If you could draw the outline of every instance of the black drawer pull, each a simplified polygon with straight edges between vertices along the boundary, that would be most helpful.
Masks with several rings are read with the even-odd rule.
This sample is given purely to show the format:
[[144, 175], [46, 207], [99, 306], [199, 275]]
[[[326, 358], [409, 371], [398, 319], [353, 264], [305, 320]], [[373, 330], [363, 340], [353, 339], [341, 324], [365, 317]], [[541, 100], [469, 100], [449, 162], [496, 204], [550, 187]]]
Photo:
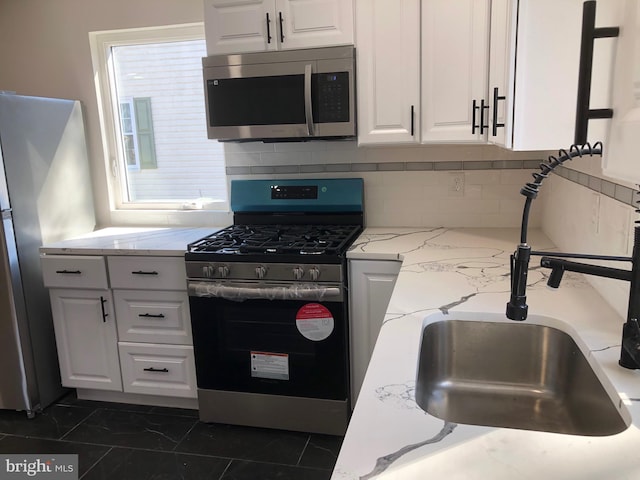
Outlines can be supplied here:
[[494, 87], [493, 92], [493, 119], [492, 132], [492, 136], [497, 136], [497, 129], [506, 127], [504, 123], [498, 123], [498, 102], [502, 100], [506, 100], [506, 96], [500, 96], [498, 87]]
[[142, 314], [138, 314], [139, 317], [152, 318], [165, 318], [165, 315], [163, 314], [153, 314], [146, 313]]
[[102, 318], [104, 323], [106, 323], [108, 315], [105, 310], [105, 304], [107, 300], [103, 297], [101, 296], [100, 298], [101, 304]]
[[270, 44], [272, 38], [270, 28], [270, 19], [268, 11], [266, 14], [266, 18], [267, 36], [267, 43]]
[[64, 269], [66, 270], [56, 270], [56, 273], [59, 274], [73, 274], [77, 275], [83, 273], [79, 270], [68, 270]]
[[169, 373], [169, 370], [166, 368], [158, 369], [153, 367], [143, 368], [144, 371], [153, 372], [165, 373]]
[[156, 271], [142, 271], [138, 270], [140, 271], [132, 271], [131, 273], [135, 275], [158, 275], [158, 272]]

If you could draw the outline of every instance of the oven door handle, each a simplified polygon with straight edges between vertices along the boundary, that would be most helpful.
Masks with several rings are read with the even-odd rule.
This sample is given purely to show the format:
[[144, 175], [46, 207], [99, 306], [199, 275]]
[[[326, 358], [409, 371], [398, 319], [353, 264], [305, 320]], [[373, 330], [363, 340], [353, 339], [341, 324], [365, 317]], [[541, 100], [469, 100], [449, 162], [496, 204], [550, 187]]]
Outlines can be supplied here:
[[241, 301], [253, 299], [284, 300], [294, 300], [337, 301], [341, 300], [342, 294], [342, 289], [338, 286], [323, 286], [315, 284], [299, 284], [283, 286], [252, 286], [232, 285], [214, 282], [208, 282], [188, 281], [188, 296], [220, 298], [237, 301]]

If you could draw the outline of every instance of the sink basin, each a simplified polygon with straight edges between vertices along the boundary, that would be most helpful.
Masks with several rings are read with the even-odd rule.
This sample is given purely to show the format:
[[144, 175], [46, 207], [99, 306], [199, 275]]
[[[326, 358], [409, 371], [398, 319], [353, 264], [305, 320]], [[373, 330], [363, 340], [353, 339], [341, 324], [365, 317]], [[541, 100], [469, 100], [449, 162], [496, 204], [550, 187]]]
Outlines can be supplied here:
[[610, 396], [582, 351], [569, 333], [550, 326], [526, 323], [462, 320], [455, 319], [430, 323], [423, 330], [416, 386], [416, 402], [426, 412], [441, 419], [456, 423], [502, 427], [577, 435], [598, 436], [612, 435], [624, 431], [630, 423], [630, 415], [619, 398]]

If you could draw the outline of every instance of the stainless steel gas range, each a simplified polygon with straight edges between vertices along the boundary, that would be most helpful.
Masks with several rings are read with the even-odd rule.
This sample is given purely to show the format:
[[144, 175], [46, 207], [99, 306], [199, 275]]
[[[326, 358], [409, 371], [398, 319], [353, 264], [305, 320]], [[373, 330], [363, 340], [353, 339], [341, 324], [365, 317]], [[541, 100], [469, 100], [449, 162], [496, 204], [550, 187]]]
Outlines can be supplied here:
[[233, 180], [231, 187], [231, 204], [234, 214], [234, 225], [190, 244], [185, 255], [197, 377], [200, 420], [341, 435], [346, 431], [350, 410], [349, 387], [349, 330], [347, 296], [346, 251], [363, 229], [363, 183], [361, 179], [309, 180]]

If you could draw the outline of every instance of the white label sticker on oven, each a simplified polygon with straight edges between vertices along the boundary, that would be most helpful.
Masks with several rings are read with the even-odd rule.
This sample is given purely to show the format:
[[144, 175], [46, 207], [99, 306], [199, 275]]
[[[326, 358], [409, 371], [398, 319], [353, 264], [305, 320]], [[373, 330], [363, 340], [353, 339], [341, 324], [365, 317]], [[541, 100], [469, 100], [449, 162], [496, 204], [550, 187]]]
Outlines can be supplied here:
[[276, 379], [285, 380], [289, 380], [289, 367], [288, 354], [275, 353], [269, 352], [263, 352], [251, 351], [251, 377]]
[[301, 307], [296, 314], [296, 325], [299, 332], [306, 338], [313, 341], [320, 341], [325, 339], [330, 336], [334, 329], [334, 319], [330, 311], [322, 305], [317, 303], [310, 303]]

